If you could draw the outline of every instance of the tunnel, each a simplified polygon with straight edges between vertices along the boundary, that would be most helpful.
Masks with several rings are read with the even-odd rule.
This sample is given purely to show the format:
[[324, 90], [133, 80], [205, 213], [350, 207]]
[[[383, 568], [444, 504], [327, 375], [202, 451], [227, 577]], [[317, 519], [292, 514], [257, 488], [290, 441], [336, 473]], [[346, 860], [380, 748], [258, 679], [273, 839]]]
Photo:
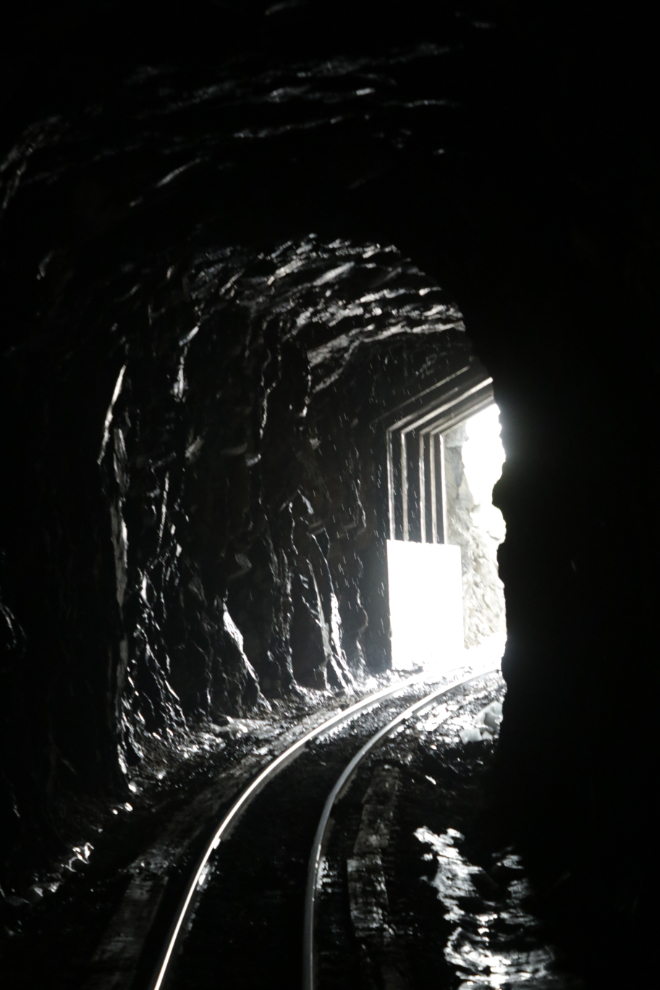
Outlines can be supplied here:
[[499, 410], [493, 401], [492, 381], [475, 361], [391, 411], [385, 418], [388, 510], [387, 573], [390, 620], [389, 637], [393, 669], [413, 669], [415, 665], [439, 670], [459, 661], [463, 649], [480, 647], [482, 653], [497, 651], [502, 655], [506, 636], [505, 607], [502, 586], [497, 573], [497, 549], [504, 536], [502, 514], [492, 506], [492, 488], [501, 475], [504, 454], [500, 440]]
[[[388, 854], [367, 849], [366, 826], [394, 835], [395, 797], [404, 794], [410, 847], [440, 866], [418, 894], [440, 927], [425, 936], [433, 980], [449, 987], [518, 986], [494, 968], [459, 980], [446, 918], [484, 894], [492, 876], [525, 876], [524, 916], [554, 947], [570, 980], [537, 986], [634, 987], [652, 983], [656, 967], [658, 844], [653, 782], [658, 759], [656, 450], [658, 429], [656, 43], [647, 6], [475, 0], [455, 4], [360, 0], [77, 4], [14, 6], [2, 40], [1, 135], [2, 510], [0, 514], [1, 964], [11, 987], [146, 988], [180, 892], [224, 806], [210, 784], [217, 775], [232, 794], [322, 719], [422, 675], [444, 677], [489, 642], [505, 690], [485, 696], [451, 738], [466, 795], [479, 793], [478, 841], [501, 856], [486, 880], [463, 849], [432, 788], [451, 790], [452, 770], [437, 778], [431, 743], [415, 764], [428, 818], [412, 821], [417, 797], [403, 770], [376, 770], [354, 815], [345, 877], [346, 916], [366, 946], [373, 935], [354, 905], [359, 876], [371, 876], [371, 915], [378, 916]], [[497, 413], [505, 460], [491, 499], [504, 520], [474, 535], [464, 477], [471, 422]], [[420, 986], [429, 973], [397, 978], [395, 941], [384, 941], [389, 970], [361, 969], [360, 986]], [[411, 649], [396, 645], [405, 625], [427, 637]], [[394, 577], [396, 555], [411, 562], [407, 577]], [[468, 874], [484, 888], [455, 895]], [[418, 733], [442, 732], [426, 713]]]

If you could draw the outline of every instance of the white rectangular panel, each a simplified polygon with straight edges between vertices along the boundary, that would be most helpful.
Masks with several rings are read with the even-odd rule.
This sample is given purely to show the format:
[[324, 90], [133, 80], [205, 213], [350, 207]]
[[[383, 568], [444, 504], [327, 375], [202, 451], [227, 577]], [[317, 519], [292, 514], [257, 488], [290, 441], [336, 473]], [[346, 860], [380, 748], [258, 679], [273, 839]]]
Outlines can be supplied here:
[[421, 664], [431, 673], [448, 669], [460, 662], [463, 649], [463, 625], [461, 559], [460, 547], [446, 544], [427, 544], [404, 541], [387, 540], [390, 614], [391, 620], [393, 667], [398, 670], [408, 670]]

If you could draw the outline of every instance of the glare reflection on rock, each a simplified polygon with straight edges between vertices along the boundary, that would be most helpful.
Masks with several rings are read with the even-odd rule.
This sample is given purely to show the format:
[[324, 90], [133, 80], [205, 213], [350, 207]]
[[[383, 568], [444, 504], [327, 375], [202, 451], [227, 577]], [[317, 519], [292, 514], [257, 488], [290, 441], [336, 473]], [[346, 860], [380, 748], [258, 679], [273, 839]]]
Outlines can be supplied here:
[[505, 874], [515, 878], [506, 883], [498, 883], [482, 868], [469, 863], [462, 854], [459, 848], [465, 837], [457, 830], [449, 828], [440, 836], [423, 826], [415, 831], [416, 838], [431, 849], [422, 858], [436, 861], [437, 871], [431, 882], [446, 910], [444, 918], [454, 924], [444, 950], [445, 959], [455, 970], [460, 982], [458, 990], [513, 990], [518, 987], [533, 987], [537, 990], [576, 990], [581, 984], [558, 971], [554, 949], [543, 941], [539, 921], [525, 910], [524, 900], [531, 892], [518, 856], [511, 853], [502, 855], [495, 863], [506, 868]]

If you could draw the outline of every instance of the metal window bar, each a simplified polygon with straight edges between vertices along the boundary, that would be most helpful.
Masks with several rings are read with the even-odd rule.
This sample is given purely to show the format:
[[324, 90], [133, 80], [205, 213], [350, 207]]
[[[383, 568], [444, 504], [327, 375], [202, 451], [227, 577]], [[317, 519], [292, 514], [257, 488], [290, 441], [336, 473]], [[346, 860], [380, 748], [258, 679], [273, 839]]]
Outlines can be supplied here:
[[401, 440], [401, 482], [402, 504], [402, 537], [404, 541], [409, 541], [408, 500], [408, 482], [406, 432], [400, 434]]
[[386, 435], [387, 473], [388, 494], [389, 528], [390, 540], [395, 540], [395, 503], [393, 462], [392, 439], [391, 430], [387, 430]]
[[[389, 528], [389, 539], [416, 540], [443, 543], [448, 542], [445, 491], [445, 455], [443, 434], [492, 402], [492, 379], [483, 379], [475, 384], [473, 379], [468, 388], [455, 387], [435, 409], [425, 409], [404, 417], [386, 429], [386, 440]], [[417, 444], [413, 446], [407, 443], [406, 437], [410, 435], [412, 441], [417, 433]], [[399, 435], [400, 448], [395, 455], [395, 434]], [[417, 524], [417, 511], [420, 515], [419, 530]]]
[[439, 432], [438, 437], [438, 459], [439, 465], [438, 478], [439, 482], [436, 503], [439, 510], [439, 518], [441, 534], [439, 534], [439, 542], [447, 543], [448, 539], [446, 511], [446, 491], [445, 487], [446, 483], [445, 468], [445, 447], [443, 435]]
[[420, 433], [418, 439], [419, 489], [420, 536], [421, 543], [426, 543], [426, 492], [425, 469], [425, 449], [424, 436]]
[[431, 509], [432, 543], [438, 543], [437, 506], [436, 477], [436, 461], [435, 444], [432, 436], [430, 439], [429, 447], [430, 461], [430, 482], [431, 490], [430, 495]]

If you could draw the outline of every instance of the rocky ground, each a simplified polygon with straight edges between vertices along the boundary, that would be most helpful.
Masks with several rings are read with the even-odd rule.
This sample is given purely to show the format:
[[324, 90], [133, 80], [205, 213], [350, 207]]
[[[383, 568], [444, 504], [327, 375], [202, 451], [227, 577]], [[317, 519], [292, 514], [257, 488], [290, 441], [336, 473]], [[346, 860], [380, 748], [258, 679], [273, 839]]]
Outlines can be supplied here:
[[[25, 874], [18, 893], [4, 900], [0, 952], [3, 974], [10, 974], [13, 987], [35, 988], [47, 978], [50, 987], [72, 988], [85, 985], [91, 974], [116, 972], [125, 986], [130, 979], [173, 869], [184, 870], [209, 827], [236, 794], [273, 756], [306, 730], [352, 700], [335, 699], [327, 692], [301, 692], [299, 698], [276, 704], [259, 719], [223, 719], [221, 724], [209, 724], [176, 760], [166, 749], [154, 760], [148, 777], [134, 774], [130, 784], [132, 802], [111, 807], [81, 808], [78, 838], [61, 859], [36, 874]], [[379, 681], [366, 686], [373, 691], [384, 685]]]
[[[430, 982], [446, 988], [573, 988], [582, 985], [563, 971], [550, 937], [536, 916], [523, 864], [512, 847], [501, 848], [489, 818], [489, 775], [498, 731], [502, 681], [497, 674], [419, 716], [373, 752], [338, 805], [327, 848], [318, 909], [317, 943], [319, 987], [420, 988]], [[153, 781], [137, 785], [134, 808], [114, 808], [86, 862], [79, 857], [55, 891], [34, 892], [14, 904], [4, 928], [3, 970], [11, 974], [11, 986], [99, 990], [146, 986], [180, 891], [213, 821], [217, 821], [240, 788], [285, 745], [329, 713], [328, 699], [302, 721], [293, 704], [277, 728], [274, 719], [230, 721], [210, 732], [199, 752], [170, 772], [158, 791]], [[298, 985], [300, 978], [303, 897], [309, 851], [323, 801], [349, 758], [372, 733], [423, 693], [419, 684], [315, 743], [264, 790], [220, 848], [169, 978], [171, 988], [216, 986], [220, 973], [226, 986]]]
[[579, 980], [567, 973], [547, 931], [534, 912], [533, 900], [521, 857], [498, 836], [489, 814], [489, 769], [492, 764], [501, 687], [491, 682], [429, 712], [375, 753], [342, 803], [331, 838], [319, 920], [320, 986], [345, 986], [353, 988], [420, 988], [432, 985], [453, 990], [526, 987], [557, 989], [582, 986]]

